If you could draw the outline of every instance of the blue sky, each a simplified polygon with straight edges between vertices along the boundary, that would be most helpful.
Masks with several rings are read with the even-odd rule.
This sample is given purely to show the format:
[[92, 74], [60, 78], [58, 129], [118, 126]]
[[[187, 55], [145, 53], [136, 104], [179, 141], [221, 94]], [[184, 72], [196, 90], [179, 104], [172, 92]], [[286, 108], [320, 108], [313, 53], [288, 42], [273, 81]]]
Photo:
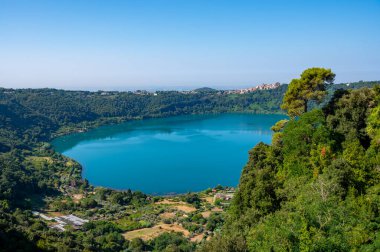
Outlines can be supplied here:
[[204, 0], [66, 0], [62, 1], [48, 0], [0, 0], [0, 87], [52, 87], [70, 89], [108, 90], [113, 89], [123, 90], [143, 88], [154, 89], [190, 88], [204, 86], [225, 88], [244, 87], [279, 81], [285, 83], [298, 76], [306, 68], [316, 66], [331, 68], [337, 75], [336, 82], [380, 79], [380, 1], [369, 0], [357, 1], [312, 1], [280, 0], [276, 1]]

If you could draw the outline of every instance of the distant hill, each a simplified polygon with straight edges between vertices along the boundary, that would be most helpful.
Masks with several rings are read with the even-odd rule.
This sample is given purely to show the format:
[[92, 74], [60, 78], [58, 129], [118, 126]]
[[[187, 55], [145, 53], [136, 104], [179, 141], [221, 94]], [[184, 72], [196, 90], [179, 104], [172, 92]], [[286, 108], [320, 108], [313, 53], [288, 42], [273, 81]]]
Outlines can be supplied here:
[[[300, 251], [309, 244], [314, 244], [314, 251], [347, 251], [351, 250], [376, 251], [375, 243], [379, 229], [379, 198], [380, 192], [378, 170], [380, 140], [375, 141], [379, 118], [371, 106], [378, 106], [379, 94], [369, 89], [341, 92], [344, 96], [329, 102], [335, 90], [375, 86], [376, 82], [356, 82], [332, 85], [328, 87], [329, 94], [324, 103], [330, 107], [326, 110], [313, 110], [288, 124], [283, 131], [275, 133], [272, 146], [261, 143], [250, 152], [249, 161], [243, 171], [238, 190], [231, 205], [224, 231], [207, 243], [202, 251], [244, 251], [248, 251], [247, 246], [253, 251]], [[197, 92], [159, 91], [155, 93], [143, 92], [108, 92], [68, 91], [52, 89], [0, 89], [0, 244], [4, 245], [0, 251], [56, 251], [58, 247], [68, 251], [82, 251], [86, 248], [99, 248], [90, 251], [120, 251], [128, 246], [121, 234], [125, 231], [108, 219], [86, 223], [82, 229], [65, 233], [54, 231], [34, 217], [30, 211], [48, 195], [53, 209], [91, 215], [123, 213], [128, 209], [134, 210], [147, 204], [147, 196], [139, 192], [98, 191], [95, 195], [91, 186], [81, 176], [82, 169], [80, 165], [54, 151], [47, 142], [57, 135], [81, 131], [109, 123], [116, 123], [129, 120], [190, 114], [247, 112], [252, 113], [282, 113], [280, 106], [288, 85], [282, 85], [274, 89], [232, 94], [210, 88], [200, 88]], [[94, 195], [75, 203], [67, 192]], [[225, 220], [211, 213], [211, 222], [221, 223]], [[193, 215], [190, 222], [202, 221], [202, 216]], [[125, 219], [132, 226], [141, 225]]]
[[198, 92], [216, 92], [219, 90], [208, 87], [201, 87], [203, 88], [198, 88], [193, 91]]

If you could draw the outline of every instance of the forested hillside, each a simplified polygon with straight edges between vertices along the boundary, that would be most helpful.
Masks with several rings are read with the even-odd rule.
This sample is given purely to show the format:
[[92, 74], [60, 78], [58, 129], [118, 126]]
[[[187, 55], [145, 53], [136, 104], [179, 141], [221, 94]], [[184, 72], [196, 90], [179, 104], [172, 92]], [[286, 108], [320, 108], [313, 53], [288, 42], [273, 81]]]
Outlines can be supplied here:
[[[237, 112], [266, 113], [283, 113], [280, 107], [287, 85], [282, 85], [278, 88], [270, 90], [258, 90], [252, 93], [244, 94], [228, 94], [223, 91], [218, 91], [211, 89], [200, 89], [193, 92], [163, 91], [154, 93], [109, 92], [69, 91], [50, 89], [8, 89], [0, 88], [0, 152], [5, 152], [13, 148], [26, 148], [40, 141], [49, 141], [52, 136], [98, 126], [107, 123], [115, 123], [126, 120], [189, 114]], [[373, 86], [377, 82], [357, 82], [349, 84], [337, 84], [328, 86], [329, 94], [325, 100], [329, 100], [336, 89], [353, 89], [368, 86]], [[310, 106], [317, 106], [315, 103]]]
[[222, 234], [203, 247], [201, 251], [379, 251], [380, 247], [380, 132], [380, 86], [355, 90], [337, 90], [330, 101], [321, 109], [305, 111], [303, 101], [306, 97], [317, 100], [321, 98], [315, 95], [318, 91], [323, 96], [325, 81], [334, 76], [327, 72], [319, 73], [312, 73], [306, 77], [305, 71], [301, 78], [292, 82], [283, 102], [288, 102], [285, 107], [293, 118], [288, 121], [281, 121], [272, 128], [275, 132], [271, 145], [260, 143], [251, 150], [248, 163], [243, 169], [238, 190], [229, 211], [229, 217]]
[[228, 94], [206, 90], [189, 93], [185, 93], [174, 91], [169, 91], [153, 93], [109, 92], [68, 91], [51, 89], [0, 89], [0, 124], [1, 128], [0, 135], [0, 151], [6, 151], [12, 148], [25, 148], [24, 142], [33, 144], [39, 141], [47, 141], [55, 134], [62, 134], [97, 126], [107, 123], [114, 123], [126, 120], [189, 114], [210, 113], [239, 112], [245, 111], [255, 113], [281, 113], [279, 107], [286, 88], [286, 84], [276, 89], [258, 91], [253, 93], [240, 95]]
[[[134, 211], [151, 203], [145, 194], [136, 192], [123, 194], [112, 190], [102, 194], [101, 198], [91, 197], [95, 192], [87, 182], [81, 178], [81, 168], [79, 164], [55, 152], [47, 142], [56, 135], [79, 131], [105, 124], [137, 119], [199, 113], [247, 112], [258, 113], [280, 113], [279, 107], [286, 85], [281, 88], [242, 95], [228, 95], [208, 89], [204, 89], [189, 93], [172, 92], [157, 92], [156, 95], [142, 92], [94, 92], [68, 91], [49, 89], [0, 89], [0, 206], [0, 251], [15, 251], [56, 250], [79, 251], [86, 249], [92, 251], [118, 251], [129, 248], [149, 248], [173, 243], [193, 251], [194, 247], [187, 239], [177, 235], [164, 236], [147, 245], [137, 240], [129, 244], [120, 234], [126, 230], [151, 225], [147, 222], [134, 222], [130, 220], [122, 227], [109, 221], [92, 222], [79, 231], [61, 233], [48, 227], [46, 223], [33, 217], [31, 210], [49, 208], [59, 211], [76, 212], [81, 216], [87, 215], [108, 220], [116, 217], [115, 213], [125, 213], [126, 209]], [[72, 197], [77, 194], [89, 195], [79, 202], [73, 202]], [[144, 218], [150, 219], [147, 211]]]
[[[229, 212], [229, 216], [221, 234], [199, 248], [205, 251], [260, 251], [305, 250], [324, 251], [329, 250], [346, 251], [354, 249], [373, 251], [379, 248], [379, 204], [380, 92], [378, 87], [372, 88], [376, 82], [362, 82], [358, 83], [333, 85], [326, 83], [320, 100], [308, 99], [308, 111], [302, 111], [302, 102], [297, 94], [293, 97], [296, 102], [289, 105], [296, 113], [292, 120], [280, 122], [272, 128], [275, 132], [271, 145], [259, 144], [250, 153], [250, 160], [243, 170], [238, 191]], [[128, 191], [123, 193], [110, 190], [104, 191], [98, 199], [88, 182], [81, 178], [81, 168], [79, 164], [55, 152], [48, 143], [54, 136], [87, 129], [108, 123], [115, 123], [127, 120], [188, 114], [236, 112], [267, 113], [284, 113], [280, 108], [284, 97], [290, 92], [286, 84], [279, 88], [246, 94], [226, 94], [216, 90], [202, 89], [194, 93], [160, 92], [156, 94], [137, 94], [130, 92], [101, 92], [67, 91], [51, 89], [0, 89], [0, 250], [9, 251], [61, 250], [74, 251], [118, 251], [130, 248], [165, 250], [168, 243], [176, 251], [194, 251], [196, 246], [180, 236], [165, 236], [148, 244], [127, 242], [121, 235], [122, 230], [113, 222], [100, 221], [88, 224], [80, 231], [60, 233], [49, 228], [42, 222], [33, 217], [31, 210], [48, 203], [42, 199], [48, 199], [55, 209], [82, 212], [91, 216], [94, 206], [99, 215], [114, 215], [128, 208], [132, 211], [149, 203], [148, 196], [142, 193]], [[61, 196], [79, 191], [91, 195], [87, 199], [74, 203]]]

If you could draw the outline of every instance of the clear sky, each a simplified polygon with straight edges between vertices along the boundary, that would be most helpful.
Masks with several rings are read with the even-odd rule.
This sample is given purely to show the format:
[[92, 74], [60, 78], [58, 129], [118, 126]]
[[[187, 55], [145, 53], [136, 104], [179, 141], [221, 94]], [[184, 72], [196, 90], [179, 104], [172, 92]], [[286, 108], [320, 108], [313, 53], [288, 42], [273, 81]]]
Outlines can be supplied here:
[[154, 89], [187, 88], [206, 86], [228, 88], [253, 86], [262, 83], [280, 82], [285, 83], [296, 77], [306, 68], [316, 66], [331, 68], [337, 75], [336, 82], [380, 79], [380, 0], [328, 0], [306, 0], [302, 1], [290, 0], [264, 1], [218, 0], [25, 0], [0, 0], [0, 87], [51, 87], [69, 89], [109, 90], [114, 89], [123, 90], [143, 88]]

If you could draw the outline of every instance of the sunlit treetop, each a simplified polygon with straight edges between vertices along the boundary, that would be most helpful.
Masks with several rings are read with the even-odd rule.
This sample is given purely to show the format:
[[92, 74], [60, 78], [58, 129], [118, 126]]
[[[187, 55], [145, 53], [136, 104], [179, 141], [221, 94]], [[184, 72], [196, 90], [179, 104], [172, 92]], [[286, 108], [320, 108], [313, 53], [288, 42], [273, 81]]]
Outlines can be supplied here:
[[317, 102], [317, 103], [321, 102], [327, 93], [326, 88], [326, 84], [332, 84], [335, 78], [335, 74], [329, 69], [313, 67], [306, 70], [302, 73], [299, 79], [293, 79], [290, 83], [287, 91], [285, 94], [281, 108], [288, 111], [287, 112], [290, 117], [295, 117], [307, 112], [308, 108], [308, 102], [313, 100]]

